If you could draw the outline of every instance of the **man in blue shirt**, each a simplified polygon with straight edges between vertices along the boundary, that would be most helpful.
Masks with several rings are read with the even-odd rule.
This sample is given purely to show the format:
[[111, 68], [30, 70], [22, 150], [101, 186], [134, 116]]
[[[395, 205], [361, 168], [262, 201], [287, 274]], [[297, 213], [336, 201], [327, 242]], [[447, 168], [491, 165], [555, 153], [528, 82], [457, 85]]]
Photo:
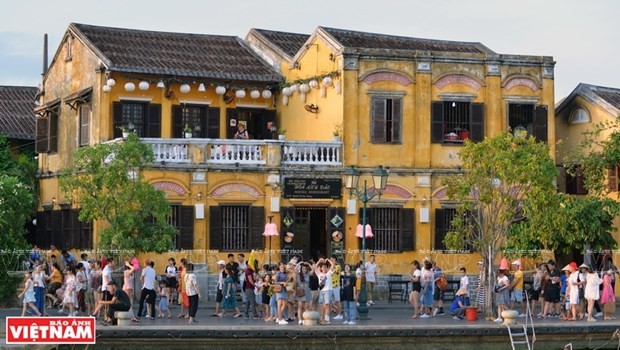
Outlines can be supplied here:
[[64, 264], [65, 267], [69, 267], [69, 266], [77, 261], [75, 261], [75, 257], [71, 252], [70, 254], [67, 250], [63, 249], [61, 252], [61, 260]]
[[455, 297], [451, 305], [449, 310], [454, 319], [463, 319], [465, 314], [466, 304], [465, 300], [468, 292], [466, 288], [461, 288], [455, 293]]

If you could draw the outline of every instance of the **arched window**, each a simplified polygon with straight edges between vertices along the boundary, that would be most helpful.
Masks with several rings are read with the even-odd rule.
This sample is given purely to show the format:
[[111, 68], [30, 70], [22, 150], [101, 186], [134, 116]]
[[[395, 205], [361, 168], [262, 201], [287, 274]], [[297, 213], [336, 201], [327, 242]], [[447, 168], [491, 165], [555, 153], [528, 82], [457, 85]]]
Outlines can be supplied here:
[[586, 123], [590, 122], [590, 118], [589, 114], [587, 110], [583, 108], [576, 108], [571, 115], [570, 120], [570, 124], [575, 124]]

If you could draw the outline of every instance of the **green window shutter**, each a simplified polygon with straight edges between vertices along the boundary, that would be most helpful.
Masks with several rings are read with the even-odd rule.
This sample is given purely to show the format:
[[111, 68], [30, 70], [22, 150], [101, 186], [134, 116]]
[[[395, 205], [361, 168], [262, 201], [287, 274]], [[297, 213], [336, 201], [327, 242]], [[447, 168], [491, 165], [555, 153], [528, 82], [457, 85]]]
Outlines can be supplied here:
[[216, 139], [220, 138], [220, 108], [209, 107], [207, 114], [207, 122], [206, 137], [209, 138]]
[[49, 151], [49, 121], [48, 117], [41, 117], [36, 119], [36, 140], [35, 147], [37, 153], [45, 153]]
[[222, 248], [222, 233], [221, 210], [221, 206], [210, 206], [209, 209], [209, 222], [210, 226], [209, 233], [209, 247], [214, 250]]
[[393, 112], [392, 119], [392, 143], [401, 143], [401, 136], [402, 114], [402, 98], [395, 98], [391, 101], [393, 101], [393, 105], [392, 112]]
[[161, 104], [149, 104], [148, 108], [146, 124], [146, 137], [157, 138], [161, 137]]
[[415, 209], [401, 209], [401, 234], [400, 236], [401, 240], [401, 244], [400, 251], [411, 251], [415, 249]]
[[182, 113], [183, 109], [181, 106], [177, 105], [173, 105], [172, 108], [172, 137], [175, 138], [183, 138], [183, 117]]
[[122, 112], [122, 102], [113, 102], [113, 138], [118, 138], [122, 137], [122, 131], [121, 129], [123, 125]]
[[261, 249], [264, 247], [263, 240], [263, 235], [265, 224], [265, 214], [264, 207], [260, 207], [252, 206], [250, 209], [250, 235], [249, 239], [250, 245], [249, 249]]
[[471, 115], [470, 132], [471, 132], [470, 137], [473, 142], [480, 142], [484, 140], [484, 104], [480, 103], [472, 103], [471, 105], [472, 111]]
[[443, 108], [443, 102], [439, 101], [433, 101], [431, 108], [431, 143], [442, 143], [444, 138]]
[[180, 206], [180, 216], [179, 235], [177, 241], [177, 248], [182, 249], [193, 249], [194, 237], [194, 206]]
[[386, 98], [371, 98], [371, 143], [382, 143], [386, 142]]
[[536, 139], [542, 142], [548, 142], [548, 107], [545, 105], [538, 105], [535, 110], [534, 123], [534, 135]]

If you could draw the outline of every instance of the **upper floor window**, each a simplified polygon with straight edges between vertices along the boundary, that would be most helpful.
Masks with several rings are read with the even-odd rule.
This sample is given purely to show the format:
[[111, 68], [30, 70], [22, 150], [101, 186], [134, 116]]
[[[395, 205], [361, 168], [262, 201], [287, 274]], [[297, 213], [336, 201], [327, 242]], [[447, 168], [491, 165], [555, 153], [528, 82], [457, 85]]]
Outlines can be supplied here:
[[140, 137], [148, 137], [157, 138], [161, 137], [161, 105], [142, 102], [128, 101], [113, 102], [113, 124], [114, 128], [113, 132], [114, 138], [118, 138], [122, 136], [122, 128], [126, 127], [133, 131]]
[[65, 44], [65, 60], [67, 61], [72, 60], [73, 39], [73, 38], [70, 34], [66, 39]]
[[590, 118], [589, 114], [587, 110], [583, 108], [576, 108], [578, 109], [574, 110], [570, 117], [570, 124], [577, 124], [586, 123], [590, 122]]
[[608, 169], [608, 190], [611, 192], [618, 192], [619, 190], [619, 186], [618, 182], [620, 170], [620, 166], [616, 165], [615, 167], [612, 167]]
[[583, 169], [579, 166], [574, 170], [574, 174], [566, 173], [566, 193], [569, 194], [584, 195], [589, 193], [586, 187], [585, 188]]
[[168, 223], [178, 229], [179, 233], [178, 235], [174, 237], [173, 243], [176, 249], [193, 249], [194, 229], [194, 206], [184, 206], [177, 204], [170, 204], [171, 212], [168, 218]]
[[173, 128], [172, 137], [177, 138], [183, 137], [183, 130], [187, 127], [192, 130], [192, 138], [220, 138], [220, 109], [211, 107], [206, 105], [184, 105], [178, 106], [173, 106], [172, 115], [173, 113]]
[[90, 131], [91, 109], [91, 104], [83, 104], [79, 106], [79, 146], [88, 146], [90, 142]]
[[462, 143], [468, 139], [476, 142], [484, 140], [484, 108], [483, 104], [464, 101], [448, 101], [437, 101], [432, 103], [432, 142], [437, 143]]
[[508, 107], [508, 125], [510, 129], [516, 135], [531, 135], [540, 141], [547, 142], [548, 140], [548, 115], [547, 106], [539, 105], [538, 106], [530, 103], [510, 103]]
[[389, 96], [371, 96], [371, 121], [370, 125], [371, 141], [373, 143], [401, 143], [402, 107], [402, 96]]

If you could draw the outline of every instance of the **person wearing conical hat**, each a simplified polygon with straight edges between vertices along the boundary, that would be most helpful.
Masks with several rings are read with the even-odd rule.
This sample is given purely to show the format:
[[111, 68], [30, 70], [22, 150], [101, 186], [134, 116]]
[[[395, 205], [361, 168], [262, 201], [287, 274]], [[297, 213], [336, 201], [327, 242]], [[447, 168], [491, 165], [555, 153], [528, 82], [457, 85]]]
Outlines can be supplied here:
[[455, 297], [449, 309], [450, 314], [453, 316], [453, 319], [458, 319], [462, 320], [464, 317], [466, 308], [466, 304], [465, 299], [468, 293], [467, 288], [460, 287], [455, 294]]

